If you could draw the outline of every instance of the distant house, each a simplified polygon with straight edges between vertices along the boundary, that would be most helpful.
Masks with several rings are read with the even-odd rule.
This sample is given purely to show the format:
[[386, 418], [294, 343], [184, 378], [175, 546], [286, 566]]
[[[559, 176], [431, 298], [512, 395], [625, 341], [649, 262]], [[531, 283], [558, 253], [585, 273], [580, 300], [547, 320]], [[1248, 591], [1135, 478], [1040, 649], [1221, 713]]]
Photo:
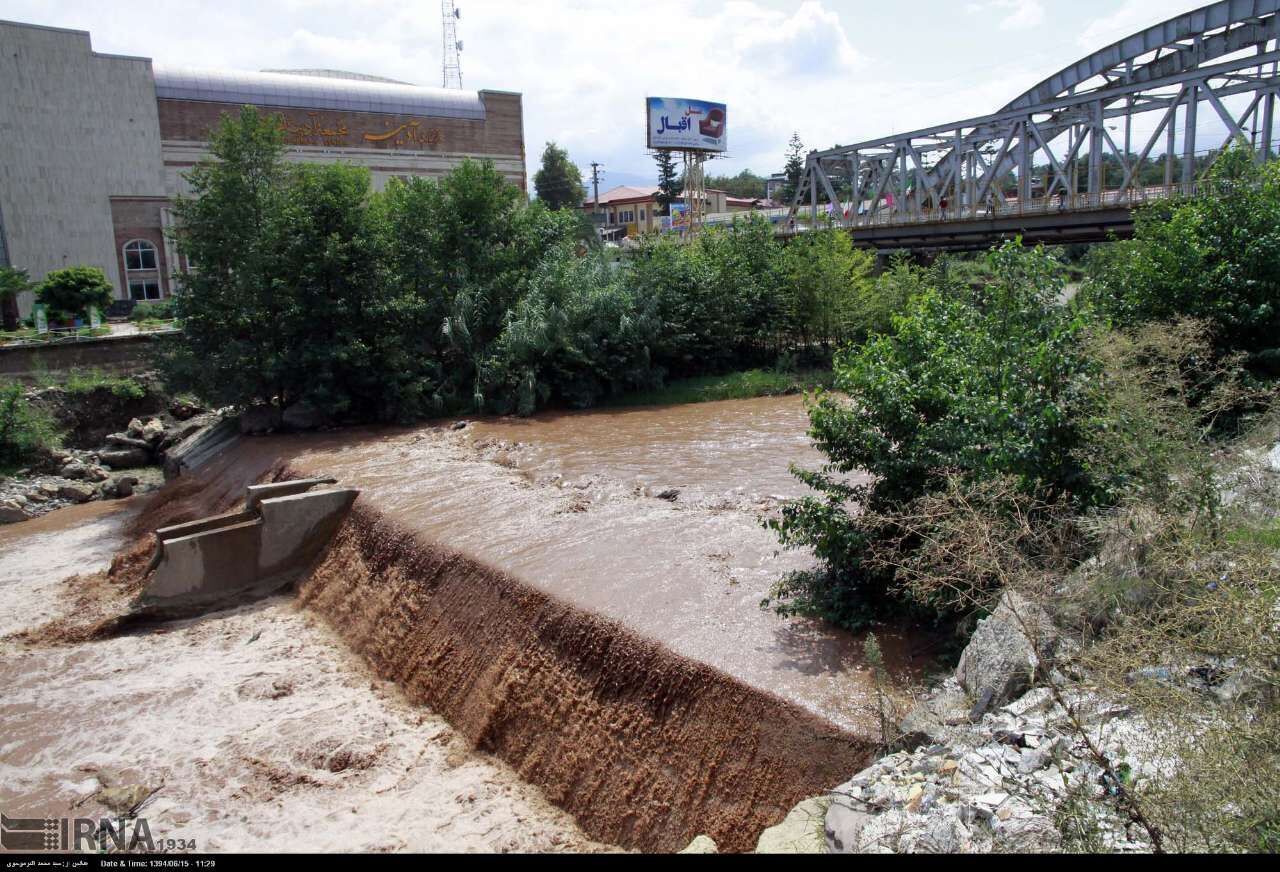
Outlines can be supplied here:
[[[597, 215], [596, 224], [604, 238], [635, 237], [647, 232], [660, 230], [662, 223], [661, 206], [657, 203], [658, 186], [629, 186], [623, 185], [600, 194], [598, 206], [592, 197], [582, 203], [582, 210], [589, 215]], [[707, 188], [704, 207], [707, 214], [750, 210], [755, 201], [729, 197], [724, 191]], [[683, 192], [673, 203], [682, 205], [688, 201], [687, 192]]]

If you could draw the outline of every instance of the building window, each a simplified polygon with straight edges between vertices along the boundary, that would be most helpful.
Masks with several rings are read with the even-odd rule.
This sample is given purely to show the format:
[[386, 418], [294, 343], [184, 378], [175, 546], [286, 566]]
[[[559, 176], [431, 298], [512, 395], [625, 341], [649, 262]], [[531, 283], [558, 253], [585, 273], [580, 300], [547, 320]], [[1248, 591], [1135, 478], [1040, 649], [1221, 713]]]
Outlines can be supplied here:
[[135, 301], [142, 301], [157, 300], [161, 299], [161, 294], [159, 282], [154, 279], [144, 279], [142, 280], [129, 280], [129, 288], [130, 298]]
[[640, 220], [643, 221], [645, 220], [645, 209], [641, 208], [643, 209], [640, 209]]
[[134, 240], [125, 245], [124, 250], [126, 271], [131, 272], [137, 271], [154, 270], [158, 269], [157, 250], [153, 244], [144, 240]]

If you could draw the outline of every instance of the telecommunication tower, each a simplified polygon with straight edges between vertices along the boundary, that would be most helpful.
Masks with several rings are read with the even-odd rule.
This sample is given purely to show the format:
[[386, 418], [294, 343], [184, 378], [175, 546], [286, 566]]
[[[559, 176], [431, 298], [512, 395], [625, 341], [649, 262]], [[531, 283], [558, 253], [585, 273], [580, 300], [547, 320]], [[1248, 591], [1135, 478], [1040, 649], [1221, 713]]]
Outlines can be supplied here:
[[460, 18], [460, 11], [453, 0], [442, 0], [443, 38], [442, 71], [442, 87], [462, 90], [462, 79], [459, 55], [463, 48], [463, 42], [457, 37], [457, 22]]

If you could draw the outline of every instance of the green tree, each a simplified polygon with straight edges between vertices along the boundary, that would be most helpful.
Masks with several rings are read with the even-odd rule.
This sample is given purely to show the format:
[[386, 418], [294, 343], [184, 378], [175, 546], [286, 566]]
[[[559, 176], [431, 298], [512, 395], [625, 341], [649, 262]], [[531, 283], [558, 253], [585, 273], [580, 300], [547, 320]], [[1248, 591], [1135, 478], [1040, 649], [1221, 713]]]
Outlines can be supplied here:
[[662, 215], [670, 215], [670, 205], [680, 197], [682, 190], [682, 181], [676, 167], [675, 161], [671, 151], [663, 149], [656, 152], [654, 157], [657, 167], [657, 173], [658, 191], [656, 195], [656, 200], [661, 210]]
[[166, 366], [177, 387], [193, 390], [208, 401], [224, 404], [276, 403], [281, 410], [294, 399], [289, 375], [286, 318], [298, 313], [291, 289], [277, 274], [278, 234], [284, 231], [281, 215], [289, 173], [284, 160], [283, 131], [278, 119], [246, 105], [237, 116], [226, 115], [210, 137], [210, 157], [200, 162], [187, 176], [194, 197], [180, 198], [174, 206], [177, 250], [192, 267], [179, 276], [183, 292], [176, 297], [177, 313], [185, 325], [181, 343], [175, 343]]
[[765, 195], [765, 179], [755, 174], [748, 169], [745, 169], [735, 176], [707, 176], [706, 181], [707, 188], [721, 190], [734, 197], [749, 199], [762, 199]]
[[790, 203], [798, 190], [805, 165], [805, 157], [804, 146], [797, 132], [794, 132], [788, 144], [784, 173], [786, 177], [786, 183], [782, 189], [781, 196], [783, 202]]
[[47, 305], [54, 320], [69, 320], [86, 315], [89, 306], [94, 306], [101, 310], [110, 305], [114, 289], [101, 268], [86, 266], [73, 266], [49, 272], [37, 288], [36, 296], [38, 301]]
[[869, 251], [854, 249], [850, 235], [838, 230], [822, 230], [805, 234], [786, 248], [785, 268], [790, 290], [793, 322], [801, 334], [803, 343], [820, 342], [824, 349], [848, 339], [856, 332], [868, 332], [857, 322], [859, 299], [865, 297], [871, 285], [870, 275], [874, 266], [874, 255]]
[[[951, 481], [1013, 480], [1022, 491], [1051, 500], [1063, 497], [1088, 506], [1104, 491], [1090, 479], [1079, 458], [1092, 408], [1089, 386], [1096, 370], [1080, 339], [1085, 322], [1057, 302], [1062, 285], [1060, 266], [1042, 250], [1024, 251], [1018, 243], [1009, 243], [987, 256], [993, 282], [978, 288], [927, 288], [915, 296], [895, 322], [894, 336], [878, 336], [835, 357], [836, 394], [821, 395], [810, 410], [811, 435], [829, 462], [821, 471], [795, 471], [817, 494], [785, 504], [780, 519], [769, 523], [786, 547], [811, 547], [822, 562], [822, 570], [786, 578], [778, 588], [785, 610], [814, 612], [852, 627], [899, 595], [884, 572], [869, 567], [864, 560], [877, 533], [854, 509], [859, 506], [872, 513], [895, 510], [925, 495], [938, 493]], [[848, 476], [867, 473], [871, 480], [857, 484]]]
[[1123, 327], [1186, 316], [1209, 321], [1214, 327], [1218, 352], [1242, 351], [1250, 355], [1250, 366], [1256, 373], [1280, 374], [1280, 161], [1258, 166], [1249, 147], [1240, 146], [1222, 154], [1202, 182], [1203, 194], [1194, 198], [1137, 210], [1133, 240], [1115, 243], [1091, 257], [1082, 295]]
[[548, 142], [542, 155], [540, 168], [535, 175], [534, 182], [538, 199], [554, 210], [565, 208], [577, 209], [581, 207], [586, 197], [580, 171], [570, 160], [566, 150], [557, 146], [554, 142]]
[[27, 271], [4, 265], [0, 270], [0, 326], [9, 331], [17, 329], [18, 323], [18, 316], [17, 299], [18, 295], [31, 290], [33, 286]]

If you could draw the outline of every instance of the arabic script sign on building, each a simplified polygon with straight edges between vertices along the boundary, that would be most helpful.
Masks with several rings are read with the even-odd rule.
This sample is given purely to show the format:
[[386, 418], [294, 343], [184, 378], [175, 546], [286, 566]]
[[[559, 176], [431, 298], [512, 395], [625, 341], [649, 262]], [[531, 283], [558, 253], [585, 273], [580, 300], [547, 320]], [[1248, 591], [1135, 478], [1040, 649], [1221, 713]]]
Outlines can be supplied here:
[[652, 149], [695, 150], [714, 152], [727, 151], [727, 110], [725, 104], [678, 98], [651, 98], [646, 100], [646, 111], [648, 127], [647, 146]]
[[420, 120], [413, 120], [394, 126], [389, 122], [384, 122], [385, 130], [356, 132], [349, 129], [345, 121], [339, 118], [329, 122], [316, 112], [309, 112], [307, 121], [297, 121], [281, 115], [281, 123], [287, 144], [298, 145], [345, 147], [368, 145], [396, 148], [429, 148], [439, 145], [443, 139], [441, 129], [424, 127]]

